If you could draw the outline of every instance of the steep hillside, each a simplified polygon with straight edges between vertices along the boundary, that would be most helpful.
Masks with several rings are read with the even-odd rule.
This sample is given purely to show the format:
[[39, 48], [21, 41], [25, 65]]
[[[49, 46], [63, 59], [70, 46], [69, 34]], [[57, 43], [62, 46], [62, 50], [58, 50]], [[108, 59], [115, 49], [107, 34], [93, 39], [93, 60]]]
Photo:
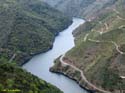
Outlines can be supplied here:
[[54, 38], [58, 33], [70, 25], [71, 23], [72, 22], [70, 18], [64, 16], [63, 14], [56, 10], [52, 8], [48, 5], [38, 0], [0, 0], [0, 93], [51, 93], [62, 93], [60, 90], [35, 76], [25, 71], [16, 65], [21, 65], [26, 61], [30, 59], [33, 55], [42, 52], [44, 52], [51, 48], [53, 44]]
[[75, 79], [80, 85], [89, 89], [94, 90], [98, 93], [124, 93], [125, 91], [125, 12], [124, 14], [125, 8], [125, 1], [123, 0], [118, 0], [117, 2], [109, 7], [108, 6], [108, 10], [104, 10], [107, 8], [102, 9], [102, 10], [98, 16], [91, 21], [89, 21], [79, 27], [74, 33], [76, 46], [72, 49], [63, 57], [63, 56], [56, 60], [55, 65], [55, 66], [51, 68], [51, 71], [56, 72], [64, 73], [65, 74], [71, 78]]
[[0, 44], [0, 53], [2, 57], [4, 55], [8, 60], [12, 58], [15, 54], [17, 56], [13, 59], [17, 60], [17, 61], [19, 65], [21, 64], [28, 59], [29, 59], [29, 57], [37, 53], [44, 52], [51, 48], [53, 44], [54, 38], [58, 33], [60, 31], [61, 31], [67, 27], [73, 21], [67, 17], [66, 17], [61, 13], [54, 9], [50, 7], [46, 4], [38, 0], [34, 1], [35, 0], [0, 0]]
[[7, 63], [6, 61], [7, 60], [3, 58], [1, 59], [0, 60], [0, 93], [63, 93], [60, 90], [53, 86], [49, 84], [44, 81], [39, 79], [39, 78], [35, 76], [30, 73], [27, 72], [23, 70], [19, 67], [14, 64]]
[[99, 13], [103, 9], [114, 4], [117, 0], [42, 0], [44, 1], [51, 5], [53, 7], [57, 9], [70, 16], [77, 17], [85, 18], [87, 20], [91, 19], [89, 20], [91, 20], [95, 18]]

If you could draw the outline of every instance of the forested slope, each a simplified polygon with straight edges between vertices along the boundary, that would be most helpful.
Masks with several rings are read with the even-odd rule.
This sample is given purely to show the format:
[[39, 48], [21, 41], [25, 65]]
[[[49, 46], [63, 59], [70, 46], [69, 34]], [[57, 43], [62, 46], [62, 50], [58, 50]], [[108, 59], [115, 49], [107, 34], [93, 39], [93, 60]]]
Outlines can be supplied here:
[[46, 82], [42, 80], [28, 72], [27, 72], [19, 67], [17, 65], [6, 62], [7, 60], [3, 58], [1, 59], [0, 60], [0, 93], [64, 93], [62, 92], [58, 89], [50, 84], [49, 84]]
[[62, 93], [60, 90], [44, 81], [33, 75], [32, 74], [25, 71], [18, 66], [16, 65], [21, 65], [28, 60], [34, 55], [38, 53], [44, 52], [51, 48], [55, 37], [59, 32], [63, 30], [67, 27], [73, 22], [70, 18], [66, 17], [61, 13], [48, 5], [38, 0], [0, 0], [0, 93], [10, 93], [18, 93], [13, 90], [20, 90], [20, 93]]
[[[10, 59], [14, 54], [18, 57], [14, 58], [20, 63], [17, 64], [21, 64], [26, 60], [29, 59], [30, 56], [41, 52], [44, 52], [51, 48], [53, 44], [54, 38], [58, 33], [58, 32], [63, 30], [64, 29], [70, 24], [71, 24], [71, 19], [68, 19], [70, 18], [64, 16], [63, 14], [56, 10], [50, 7], [45, 3], [42, 2], [38, 0], [34, 1], [35, 0], [0, 0], [0, 44], [0, 51], [1, 55], [3, 55], [8, 59]], [[21, 60], [22, 59], [23, 59], [25, 60]]]

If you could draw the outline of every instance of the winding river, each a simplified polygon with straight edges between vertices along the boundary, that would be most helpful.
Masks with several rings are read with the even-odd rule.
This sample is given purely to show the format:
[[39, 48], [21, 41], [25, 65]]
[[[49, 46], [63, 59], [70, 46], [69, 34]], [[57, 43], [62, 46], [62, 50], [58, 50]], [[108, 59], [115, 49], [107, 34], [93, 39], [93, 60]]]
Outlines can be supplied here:
[[56, 58], [65, 53], [69, 50], [74, 47], [74, 38], [72, 34], [73, 30], [77, 28], [79, 26], [84, 23], [84, 20], [82, 19], [77, 18], [73, 18], [73, 23], [68, 28], [61, 32], [60, 33], [55, 39], [54, 44], [52, 49], [45, 53], [40, 54], [35, 56], [28, 62], [23, 66], [23, 68], [35, 75], [44, 80], [56, 86], [60, 89], [65, 93], [88, 93], [83, 89], [74, 81], [70, 79], [65, 76], [57, 74], [56, 74], [49, 72], [49, 68], [53, 66], [54, 65], [53, 63]]

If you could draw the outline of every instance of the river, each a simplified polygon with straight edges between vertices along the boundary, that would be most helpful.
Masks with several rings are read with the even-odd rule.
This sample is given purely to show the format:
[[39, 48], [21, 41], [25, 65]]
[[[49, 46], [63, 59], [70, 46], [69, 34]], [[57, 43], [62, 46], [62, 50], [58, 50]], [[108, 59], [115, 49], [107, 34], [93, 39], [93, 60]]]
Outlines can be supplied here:
[[35, 56], [28, 62], [24, 65], [23, 64], [23, 68], [42, 79], [56, 86], [60, 89], [65, 93], [88, 93], [83, 89], [74, 81], [70, 79], [65, 76], [58, 74], [56, 74], [49, 72], [49, 68], [53, 66], [54, 65], [53, 63], [56, 58], [65, 53], [69, 50], [75, 46], [74, 43], [74, 38], [72, 34], [73, 30], [77, 28], [79, 26], [84, 23], [84, 20], [82, 19], [77, 18], [73, 18], [73, 22], [68, 28], [61, 32], [59, 34], [55, 39], [53, 46], [53, 48], [52, 49], [45, 53], [40, 54]]

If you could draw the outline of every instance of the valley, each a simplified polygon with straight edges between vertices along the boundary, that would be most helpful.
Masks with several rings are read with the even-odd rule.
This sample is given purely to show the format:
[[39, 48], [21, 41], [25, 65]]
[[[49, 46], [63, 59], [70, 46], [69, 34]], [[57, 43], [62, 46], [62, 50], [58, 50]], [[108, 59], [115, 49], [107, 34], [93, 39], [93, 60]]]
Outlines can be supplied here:
[[73, 18], [73, 24], [71, 25], [66, 29], [60, 33], [59, 34], [56, 38], [54, 42], [54, 44], [52, 50], [49, 51], [45, 53], [38, 55], [37, 55], [34, 57], [28, 62], [24, 65], [23, 64], [23, 68], [32, 73], [40, 78], [41, 78], [50, 83], [56, 86], [60, 89], [65, 93], [77, 93], [75, 92], [79, 91], [79, 93], [88, 93], [87, 91], [83, 89], [74, 81], [68, 78], [67, 77], [60, 74], [55, 74], [49, 71], [49, 68], [53, 66], [53, 63], [56, 58], [61, 55], [65, 53], [73, 47], [74, 47], [74, 38], [72, 34], [73, 30], [77, 28], [80, 25], [84, 23], [84, 20], [77, 18]]
[[125, 11], [125, 0], [61, 0], [0, 0], [0, 92], [10, 89], [11, 90], [16, 89], [21, 91], [21, 93], [125, 93]]

